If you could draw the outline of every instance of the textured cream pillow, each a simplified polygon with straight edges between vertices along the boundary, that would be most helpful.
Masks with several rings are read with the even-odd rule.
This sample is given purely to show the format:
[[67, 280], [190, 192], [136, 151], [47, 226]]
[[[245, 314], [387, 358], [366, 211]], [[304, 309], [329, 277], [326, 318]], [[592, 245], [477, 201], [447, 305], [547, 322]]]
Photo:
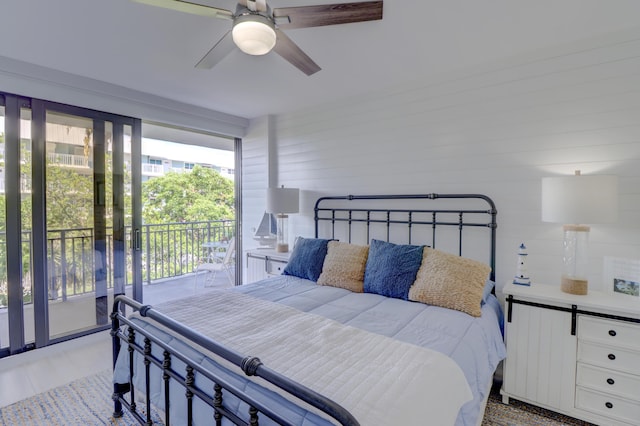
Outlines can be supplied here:
[[409, 300], [415, 301], [461, 311], [476, 317], [481, 316], [481, 301], [486, 280], [491, 269], [488, 265], [477, 261], [425, 247], [423, 254], [423, 260], [415, 281], [409, 291]]
[[357, 245], [336, 241], [330, 241], [328, 244], [328, 250], [324, 262], [321, 274], [316, 284], [343, 288], [355, 292], [363, 292], [363, 285], [365, 268], [368, 255], [369, 247]]

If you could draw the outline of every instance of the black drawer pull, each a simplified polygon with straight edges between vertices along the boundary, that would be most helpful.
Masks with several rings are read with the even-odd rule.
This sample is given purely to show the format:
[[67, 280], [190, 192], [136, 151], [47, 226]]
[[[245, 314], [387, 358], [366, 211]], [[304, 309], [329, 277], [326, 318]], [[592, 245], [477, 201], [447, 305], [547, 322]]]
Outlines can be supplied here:
[[616, 332], [615, 330], [609, 330], [609, 332], [608, 332], [610, 336], [615, 337], [617, 333]]
[[607, 402], [606, 401], [605, 406], [610, 409], [613, 408], [613, 404], [611, 402]]
[[613, 354], [609, 354], [608, 357], [610, 360], [615, 360], [616, 358], [617, 357]]
[[615, 383], [614, 379], [610, 378], [609, 379], [608, 377], [607, 382], [609, 385], [613, 385]]

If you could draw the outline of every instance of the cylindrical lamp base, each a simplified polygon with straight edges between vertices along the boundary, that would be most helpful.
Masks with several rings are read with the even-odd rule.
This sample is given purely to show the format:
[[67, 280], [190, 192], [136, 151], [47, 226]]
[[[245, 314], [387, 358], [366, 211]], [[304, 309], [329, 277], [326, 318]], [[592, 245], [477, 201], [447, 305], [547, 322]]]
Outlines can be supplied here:
[[278, 227], [277, 231], [276, 252], [281, 253], [285, 253], [289, 251], [288, 236], [288, 215], [284, 214], [277, 214], [277, 221]]
[[588, 291], [588, 239], [590, 227], [583, 225], [563, 225], [564, 236], [563, 245], [564, 245], [563, 270], [561, 284], [561, 290], [566, 293], [580, 295], [586, 295]]
[[561, 283], [561, 290], [566, 293], [577, 295], [586, 295], [588, 292], [588, 281], [585, 279], [579, 279], [571, 278], [566, 276], [562, 276]]

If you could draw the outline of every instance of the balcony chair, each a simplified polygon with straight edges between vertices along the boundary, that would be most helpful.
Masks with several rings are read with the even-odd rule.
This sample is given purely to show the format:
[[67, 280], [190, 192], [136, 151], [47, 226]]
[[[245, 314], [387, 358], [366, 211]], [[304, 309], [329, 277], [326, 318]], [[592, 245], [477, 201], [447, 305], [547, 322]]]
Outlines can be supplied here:
[[209, 287], [213, 286], [218, 272], [223, 271], [225, 272], [229, 281], [232, 286], [235, 284], [234, 276], [235, 270], [235, 237], [232, 237], [229, 241], [226, 250], [213, 252], [207, 258], [207, 262], [201, 264], [196, 268], [195, 275], [195, 287], [197, 289], [198, 277], [202, 272], [206, 272], [208, 274], [205, 278], [205, 287]]

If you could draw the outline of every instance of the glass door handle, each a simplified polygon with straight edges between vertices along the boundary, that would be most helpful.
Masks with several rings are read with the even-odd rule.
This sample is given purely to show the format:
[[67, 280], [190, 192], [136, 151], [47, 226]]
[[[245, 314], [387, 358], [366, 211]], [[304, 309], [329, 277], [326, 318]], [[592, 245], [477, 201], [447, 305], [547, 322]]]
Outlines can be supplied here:
[[133, 232], [132, 240], [133, 250], [138, 251], [142, 250], [141, 249], [141, 230], [139, 229], [134, 229]]

